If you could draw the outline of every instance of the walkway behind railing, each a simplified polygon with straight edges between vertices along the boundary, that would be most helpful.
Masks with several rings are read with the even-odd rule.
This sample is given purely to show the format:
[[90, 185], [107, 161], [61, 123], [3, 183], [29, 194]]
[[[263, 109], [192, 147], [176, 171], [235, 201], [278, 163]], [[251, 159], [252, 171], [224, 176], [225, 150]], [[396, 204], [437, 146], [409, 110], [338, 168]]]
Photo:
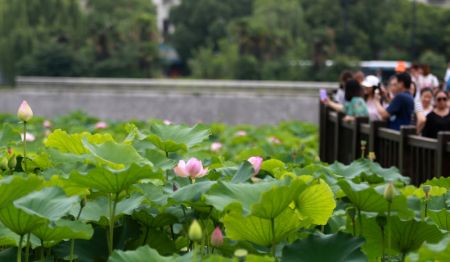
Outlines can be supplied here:
[[393, 166], [398, 167], [402, 174], [411, 178], [411, 183], [418, 185], [423, 182], [434, 177], [450, 176], [450, 132], [439, 132], [437, 139], [431, 139], [415, 135], [415, 126], [402, 126], [401, 130], [397, 131], [386, 128], [386, 122], [382, 121], [376, 121], [369, 123], [368, 118], [358, 118], [353, 122], [343, 122], [344, 113], [336, 112], [320, 103], [320, 157], [322, 161], [330, 163], [337, 161], [348, 164], [354, 160], [360, 158], [362, 154], [361, 145], [361, 141], [366, 141], [366, 145], [365, 156], [370, 152], [374, 152], [376, 157], [376, 161], [386, 168]]

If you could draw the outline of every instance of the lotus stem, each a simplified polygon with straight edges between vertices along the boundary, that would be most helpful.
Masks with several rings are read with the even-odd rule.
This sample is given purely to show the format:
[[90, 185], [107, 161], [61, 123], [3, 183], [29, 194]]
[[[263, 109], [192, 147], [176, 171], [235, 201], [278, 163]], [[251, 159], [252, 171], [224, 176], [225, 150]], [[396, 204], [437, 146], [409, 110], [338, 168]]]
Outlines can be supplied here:
[[358, 214], [359, 228], [360, 230], [359, 235], [362, 236], [363, 232], [362, 218], [361, 214], [361, 210], [359, 209], [357, 209]]
[[424, 213], [424, 217], [427, 218], [428, 204], [428, 199], [425, 199], [424, 203], [425, 201]]
[[17, 258], [17, 262], [22, 262], [21, 253], [22, 255], [22, 244], [24, 235], [20, 235], [19, 244], [18, 243]]
[[275, 219], [273, 218], [271, 218], [271, 222], [272, 238], [272, 247], [271, 249], [272, 255], [275, 259], [276, 257], [276, 250], [275, 233]]
[[[391, 223], [390, 219], [391, 209], [391, 202], [388, 202], [388, 213], [386, 224], [388, 231], [388, 253], [391, 248]], [[390, 256], [391, 255], [387, 254], [388, 261], [391, 261]]]
[[45, 252], [44, 243], [42, 239], [40, 241], [41, 245], [40, 256], [41, 261], [45, 261]]
[[26, 251], [25, 255], [26, 253], [25, 261], [28, 262], [29, 260], [29, 254], [30, 242], [30, 238], [31, 234], [29, 232], [27, 235], [26, 247]]
[[[73, 260], [74, 255], [75, 239], [71, 239], [70, 254], [70, 262], [74, 261]], [[80, 209], [78, 213], [76, 218], [75, 219], [76, 221], [79, 220], [80, 217], [83, 209], [85, 205], [84, 204], [83, 200], [81, 200], [80, 205]]]
[[119, 193], [116, 193], [114, 199], [112, 199], [112, 194], [110, 195], [109, 200], [110, 221], [109, 226], [109, 236], [108, 243], [109, 255], [111, 255], [113, 251], [114, 230], [115, 222], [115, 215], [117, 203], [118, 201]]
[[26, 151], [26, 135], [27, 127], [27, 123], [28, 122], [24, 121], [23, 128], [23, 157], [22, 161], [24, 165], [25, 173], [27, 170], [27, 163], [26, 158], [27, 160]]

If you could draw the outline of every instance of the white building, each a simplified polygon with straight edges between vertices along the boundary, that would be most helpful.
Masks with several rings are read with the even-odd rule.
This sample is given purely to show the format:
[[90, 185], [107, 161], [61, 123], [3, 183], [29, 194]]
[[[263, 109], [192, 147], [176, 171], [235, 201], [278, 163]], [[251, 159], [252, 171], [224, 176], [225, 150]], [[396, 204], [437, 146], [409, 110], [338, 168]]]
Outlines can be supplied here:
[[157, 14], [157, 26], [159, 31], [163, 36], [173, 30], [173, 29], [169, 21], [169, 19], [170, 9], [174, 6], [180, 4], [181, 0], [152, 0], [153, 4], [156, 6]]

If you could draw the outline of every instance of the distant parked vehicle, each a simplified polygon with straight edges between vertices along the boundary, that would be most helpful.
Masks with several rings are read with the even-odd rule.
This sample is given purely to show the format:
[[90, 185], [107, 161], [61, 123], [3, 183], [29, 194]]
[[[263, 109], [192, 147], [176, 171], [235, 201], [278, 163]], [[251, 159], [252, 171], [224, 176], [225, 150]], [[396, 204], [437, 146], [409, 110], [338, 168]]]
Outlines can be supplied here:
[[360, 63], [360, 67], [363, 72], [367, 75], [375, 75], [382, 79], [383, 83], [387, 82], [390, 77], [396, 73], [396, 68], [401, 67], [405, 68], [406, 69], [410, 67], [411, 63], [410, 62], [402, 61], [388, 61], [378, 60], [375, 60], [371, 61], [361, 61]]

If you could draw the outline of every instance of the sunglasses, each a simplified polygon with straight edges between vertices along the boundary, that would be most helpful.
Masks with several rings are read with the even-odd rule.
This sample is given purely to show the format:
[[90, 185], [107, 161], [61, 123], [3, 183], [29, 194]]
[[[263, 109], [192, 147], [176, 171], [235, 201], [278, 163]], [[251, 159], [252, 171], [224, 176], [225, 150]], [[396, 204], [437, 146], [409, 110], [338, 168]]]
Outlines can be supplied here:
[[438, 102], [442, 101], [446, 101], [449, 99], [446, 97], [439, 97], [436, 99]]

